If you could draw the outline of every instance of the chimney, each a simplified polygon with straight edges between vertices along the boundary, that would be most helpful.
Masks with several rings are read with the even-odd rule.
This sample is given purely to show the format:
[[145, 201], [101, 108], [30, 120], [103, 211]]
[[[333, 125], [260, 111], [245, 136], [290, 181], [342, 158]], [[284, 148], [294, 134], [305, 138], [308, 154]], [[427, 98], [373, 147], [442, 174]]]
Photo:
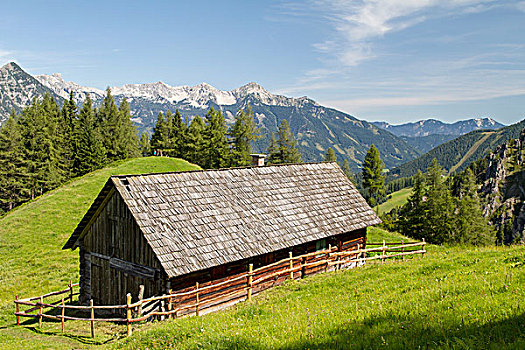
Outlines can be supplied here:
[[266, 155], [264, 154], [250, 154], [250, 155], [252, 158], [252, 164], [250, 164], [254, 167], [256, 167], [265, 166], [264, 161], [266, 157]]

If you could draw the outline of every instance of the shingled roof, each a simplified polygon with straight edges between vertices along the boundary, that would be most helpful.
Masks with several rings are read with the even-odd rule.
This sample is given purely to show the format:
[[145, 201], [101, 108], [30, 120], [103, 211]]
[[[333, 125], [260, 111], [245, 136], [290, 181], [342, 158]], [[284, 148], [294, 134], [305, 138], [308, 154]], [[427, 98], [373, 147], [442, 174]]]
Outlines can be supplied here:
[[307, 163], [300, 164], [142, 175], [112, 176], [63, 249], [76, 247], [79, 237], [103, 199], [99, 198], [114, 187], [122, 197], [169, 277], [173, 277], [243, 259], [252, 257], [366, 227], [381, 222], [336, 163]]

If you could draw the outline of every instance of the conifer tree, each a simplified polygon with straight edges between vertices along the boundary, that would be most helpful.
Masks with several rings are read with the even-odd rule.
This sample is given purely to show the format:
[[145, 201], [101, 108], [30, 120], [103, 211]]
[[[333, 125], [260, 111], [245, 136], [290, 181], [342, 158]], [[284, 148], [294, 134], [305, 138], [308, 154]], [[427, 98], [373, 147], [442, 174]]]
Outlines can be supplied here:
[[397, 224], [399, 232], [411, 237], [421, 239], [425, 237], [426, 233], [426, 225], [425, 204], [423, 200], [425, 191], [424, 175], [419, 170], [414, 177], [414, 184], [412, 190], [412, 192], [408, 198], [407, 202], [401, 209], [400, 207], [399, 218]]
[[28, 191], [26, 182], [28, 174], [27, 164], [24, 155], [24, 150], [22, 136], [20, 126], [18, 123], [18, 118], [13, 110], [9, 118], [0, 129], [0, 211], [7, 211], [12, 209], [21, 203], [30, 199], [30, 192]]
[[28, 168], [28, 187], [30, 191], [32, 199], [39, 195], [43, 194], [47, 189], [52, 188], [52, 183], [56, 181], [58, 176], [56, 166], [57, 162], [56, 155], [56, 151], [54, 147], [54, 131], [56, 127], [56, 122], [51, 116], [51, 106], [48, 101], [49, 95], [45, 95], [42, 103], [35, 98], [30, 106], [24, 109], [21, 116], [20, 121], [22, 136]]
[[139, 156], [139, 142], [137, 130], [131, 119], [131, 115], [130, 106], [125, 97], [121, 102], [118, 109], [118, 117], [115, 129], [115, 133], [117, 134], [116, 143], [116, 159], [125, 159]]
[[140, 152], [143, 157], [146, 157], [150, 155], [150, 140], [149, 136], [147, 132], [143, 132], [141, 135], [139, 145]]
[[59, 142], [59, 148], [61, 151], [61, 165], [60, 165], [68, 179], [72, 177], [73, 161], [75, 151], [74, 138], [74, 126], [76, 122], [77, 114], [77, 108], [73, 98], [73, 93], [70, 92], [69, 100], [64, 102], [61, 113], [60, 133], [62, 136]]
[[190, 123], [188, 127], [187, 136], [186, 141], [183, 148], [183, 158], [193, 163], [203, 166], [204, 162], [204, 148], [205, 150], [204, 132], [206, 127], [205, 123], [202, 118], [197, 115], [193, 119]]
[[112, 96], [109, 86], [106, 90], [106, 94], [96, 115], [96, 125], [102, 141], [104, 149], [106, 150], [106, 156], [109, 161], [120, 159], [121, 155], [119, 152], [120, 143], [121, 121], [119, 117], [119, 112], [113, 96]]
[[106, 163], [106, 152], [102, 143], [101, 136], [96, 128], [95, 115], [90, 97], [88, 95], [80, 111], [75, 129], [75, 137], [76, 151], [74, 161], [74, 171], [75, 175], [82, 175], [101, 167]]
[[269, 163], [273, 164], [288, 163], [298, 163], [302, 162], [301, 155], [297, 148], [297, 142], [294, 138], [287, 120], [283, 119], [279, 127], [278, 132], [278, 139], [274, 144], [272, 139], [268, 150], [269, 155], [268, 158]]
[[426, 180], [427, 189], [426, 194], [427, 199], [425, 205], [425, 237], [429, 242], [436, 243], [453, 242], [454, 207], [450, 191], [443, 177], [443, 171], [435, 158], [428, 170]]
[[324, 157], [324, 161], [331, 162], [336, 162], [337, 160], [337, 158], [334, 150], [330, 147], [329, 147], [326, 152]]
[[366, 195], [365, 197], [368, 203], [372, 206], [376, 204], [379, 198], [384, 192], [384, 186], [385, 176], [383, 173], [384, 165], [380, 157], [380, 154], [375, 145], [372, 144], [366, 155], [363, 164], [362, 174], [363, 182], [363, 186], [366, 191]]
[[184, 145], [186, 141], [186, 136], [187, 128], [178, 109], [177, 109], [173, 118], [172, 127], [171, 125], [172, 130], [171, 135], [172, 133], [172, 147], [174, 151], [173, 157], [182, 157], [183, 153]]
[[459, 177], [461, 180], [457, 189], [456, 205], [454, 229], [454, 234], [453, 241], [457, 243], [466, 243], [478, 245], [482, 245], [495, 243], [496, 238], [495, 233], [490, 227], [487, 219], [482, 214], [482, 212], [477, 194], [474, 174], [468, 167]]
[[232, 140], [232, 159], [231, 166], [246, 166], [251, 164], [251, 159], [250, 155], [252, 152], [252, 147], [251, 143], [258, 137], [250, 105], [245, 109], [243, 109], [236, 114], [234, 123], [229, 134]]
[[347, 159], [344, 159], [342, 170], [343, 172], [350, 181], [355, 184], [355, 178], [350, 168], [349, 163]]
[[221, 111], [215, 111], [212, 106], [205, 116], [206, 122], [206, 126], [204, 132], [204, 140], [205, 144], [204, 155], [204, 163], [203, 167], [208, 169], [213, 168], [217, 168], [228, 167], [230, 160], [230, 153], [228, 143], [226, 136], [227, 129], [225, 120]]
[[155, 152], [161, 149], [166, 149], [168, 144], [169, 131], [167, 122], [162, 112], [159, 112], [156, 123], [155, 127], [154, 127], [150, 142], [152, 151]]

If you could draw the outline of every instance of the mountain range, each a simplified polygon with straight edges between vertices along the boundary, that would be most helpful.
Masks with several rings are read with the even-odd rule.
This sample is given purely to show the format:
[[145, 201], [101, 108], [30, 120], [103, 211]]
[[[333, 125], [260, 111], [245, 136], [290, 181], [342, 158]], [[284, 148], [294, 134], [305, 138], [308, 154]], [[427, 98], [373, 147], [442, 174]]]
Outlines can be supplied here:
[[371, 122], [375, 125], [390, 132], [406, 141], [410, 145], [422, 153], [425, 153], [438, 146], [446, 142], [475, 130], [491, 130], [501, 128], [505, 126], [491, 118], [477, 118], [458, 121], [454, 123], [447, 123], [434, 119], [421, 120], [416, 122], [407, 123], [398, 125], [393, 125], [386, 122]]
[[[206, 83], [193, 86], [171, 86], [160, 81], [155, 83], [139, 84], [129, 84], [118, 87], [112, 87], [111, 91], [117, 102], [127, 99], [130, 104], [133, 119], [140, 132], [151, 133], [160, 112], [179, 110], [182, 115], [189, 120], [196, 115], [203, 115], [212, 107], [223, 112], [228, 123], [232, 123], [235, 115], [240, 109], [251, 106], [261, 136], [254, 145], [255, 151], [262, 152], [266, 150], [271, 132], [276, 132], [281, 121], [287, 119], [298, 142], [298, 146], [305, 161], [321, 161], [329, 146], [335, 150], [339, 160], [348, 159], [352, 168], [358, 169], [369, 147], [373, 144], [378, 148], [387, 169], [395, 167], [414, 159], [424, 153], [419, 149], [433, 143], [442, 143], [444, 139], [410, 141], [411, 137], [423, 137], [432, 138], [437, 129], [447, 133], [451, 130], [461, 133], [475, 126], [476, 122], [466, 121], [464, 125], [456, 123], [451, 126], [435, 120], [408, 124], [404, 126], [395, 126], [385, 123], [372, 123], [358, 119], [346, 113], [323, 106], [308, 97], [295, 98], [272, 94], [256, 83], [252, 82], [231, 91], [220, 90]], [[80, 105], [89, 94], [95, 105], [100, 104], [106, 92], [102, 90], [65, 81], [60, 74], [31, 76], [15, 63], [11, 62], [0, 68], [0, 123], [6, 119], [12, 109], [19, 112], [36, 97], [49, 93], [60, 103], [69, 98], [70, 91], [76, 103]], [[483, 119], [478, 127], [486, 128], [491, 121]], [[494, 121], [493, 128], [498, 126]]]

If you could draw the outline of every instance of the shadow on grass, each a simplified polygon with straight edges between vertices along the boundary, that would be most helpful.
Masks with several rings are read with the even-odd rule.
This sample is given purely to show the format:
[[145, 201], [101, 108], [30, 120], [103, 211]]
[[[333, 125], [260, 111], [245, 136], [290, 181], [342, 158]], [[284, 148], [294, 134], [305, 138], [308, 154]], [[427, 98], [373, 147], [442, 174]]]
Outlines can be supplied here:
[[39, 328], [35, 327], [24, 327], [27, 329], [32, 331], [37, 334], [48, 336], [58, 336], [68, 338], [84, 344], [91, 345], [101, 345], [109, 343], [118, 339], [114, 338], [110, 338], [104, 341], [98, 340], [94, 339], [96, 338], [91, 338], [91, 336], [87, 336], [70, 333], [52, 330], [52, 331], [47, 330], [45, 331]]
[[[525, 349], [525, 313], [521, 315], [497, 322], [492, 322], [478, 326], [474, 324], [466, 325], [462, 323], [439, 326], [429, 325], [422, 319], [383, 317], [371, 318], [360, 324], [349, 322], [337, 328], [328, 330], [320, 336], [315, 334], [307, 335], [300, 340], [293, 342], [273, 345], [272, 348], [283, 349], [373, 349], [381, 348], [398, 349], [432, 349], [436, 348], [467, 349]], [[205, 348], [222, 349], [266, 349], [268, 345], [242, 337], [234, 337], [233, 339], [217, 338], [213, 339]]]

